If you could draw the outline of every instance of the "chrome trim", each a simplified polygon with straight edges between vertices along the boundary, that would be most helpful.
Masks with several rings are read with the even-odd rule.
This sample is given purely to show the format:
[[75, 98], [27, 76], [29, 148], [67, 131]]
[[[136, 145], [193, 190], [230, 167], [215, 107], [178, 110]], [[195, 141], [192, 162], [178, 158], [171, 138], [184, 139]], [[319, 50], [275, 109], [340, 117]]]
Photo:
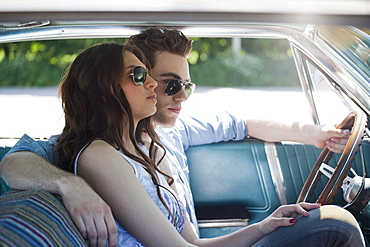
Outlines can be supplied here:
[[51, 24], [49, 23], [51, 22], [47, 20], [45, 21], [33, 21], [29, 22], [21, 23], [14, 24], [0, 25], [0, 31], [3, 30], [12, 30], [29, 29], [44, 26]]
[[308, 81], [310, 77], [307, 73], [307, 65], [305, 61], [303, 59], [301, 55], [297, 50], [295, 46], [291, 45], [292, 52], [294, 59], [296, 67], [302, 88], [308, 102], [312, 120], [316, 124], [320, 124], [320, 122], [317, 109], [314, 100], [313, 93], [312, 84]]
[[228, 219], [224, 220], [198, 220], [198, 227], [201, 228], [208, 228], [227, 227], [243, 227], [248, 226], [248, 223], [249, 219]]
[[265, 141], [264, 146], [268, 163], [270, 172], [271, 172], [272, 179], [278, 199], [281, 205], [285, 205], [288, 204], [287, 199], [286, 193], [286, 189], [282, 172], [280, 163], [278, 157], [276, 147], [274, 143], [266, 142]]
[[82, 25], [72, 26], [66, 25], [68, 26], [49, 26], [30, 29], [22, 30], [12, 30], [0, 31], [0, 43], [17, 42], [25, 41], [42, 40], [70, 39], [87, 38], [102, 38], [106, 37], [117, 38], [124, 38], [136, 34], [140, 31], [140, 28], [130, 26], [116, 25], [109, 25], [105, 26], [101, 25]]
[[210, 26], [205, 24], [184, 25], [183, 23], [157, 23], [155, 24], [141, 23], [104, 24], [104, 25], [85, 23], [87, 24], [79, 25], [66, 24], [60, 25], [56, 24], [42, 27], [24, 30], [12, 30], [0, 31], [0, 43], [37, 40], [71, 39], [86, 38], [104, 38], [108, 37], [117, 38], [125, 38], [137, 33], [146, 28], [152, 26], [160, 26], [175, 27], [181, 30], [186, 35], [190, 37], [224, 37], [229, 38], [233, 37], [250, 38], [266, 38], [289, 39], [292, 31], [301, 32], [302, 26], [295, 25], [290, 27], [262, 25], [214, 25]]

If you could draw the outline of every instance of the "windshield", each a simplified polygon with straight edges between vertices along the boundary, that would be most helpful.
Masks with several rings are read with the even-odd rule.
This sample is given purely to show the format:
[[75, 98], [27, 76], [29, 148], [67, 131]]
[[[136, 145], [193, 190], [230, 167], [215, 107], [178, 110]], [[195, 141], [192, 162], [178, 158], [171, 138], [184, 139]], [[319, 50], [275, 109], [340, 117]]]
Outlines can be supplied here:
[[319, 37], [323, 40], [329, 45], [344, 59], [361, 74], [366, 78], [369, 83], [370, 79], [370, 36], [364, 32], [360, 31], [360, 30], [349, 27], [320, 26], [318, 33]]

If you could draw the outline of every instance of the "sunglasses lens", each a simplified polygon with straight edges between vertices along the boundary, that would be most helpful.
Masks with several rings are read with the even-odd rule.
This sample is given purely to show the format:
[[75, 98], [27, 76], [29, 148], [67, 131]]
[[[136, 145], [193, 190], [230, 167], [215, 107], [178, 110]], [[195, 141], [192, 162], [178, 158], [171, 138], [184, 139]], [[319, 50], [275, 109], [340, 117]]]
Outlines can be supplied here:
[[171, 96], [177, 93], [182, 89], [184, 83], [184, 89], [187, 96], [188, 97], [190, 96], [195, 89], [195, 84], [191, 82], [181, 82], [180, 80], [172, 79], [174, 80], [169, 80], [167, 83], [167, 88], [166, 86], [165, 93], [169, 96]]
[[141, 86], [145, 83], [146, 78], [147, 74], [146, 68], [139, 66], [133, 68], [133, 80], [136, 85]]
[[188, 98], [190, 96], [195, 89], [196, 85], [195, 84], [190, 82], [191, 83], [187, 83], [185, 86], [185, 92]]
[[165, 88], [165, 93], [169, 96], [173, 95], [177, 93], [181, 90], [182, 86], [180, 82], [177, 80], [169, 80], [167, 83], [166, 90]]

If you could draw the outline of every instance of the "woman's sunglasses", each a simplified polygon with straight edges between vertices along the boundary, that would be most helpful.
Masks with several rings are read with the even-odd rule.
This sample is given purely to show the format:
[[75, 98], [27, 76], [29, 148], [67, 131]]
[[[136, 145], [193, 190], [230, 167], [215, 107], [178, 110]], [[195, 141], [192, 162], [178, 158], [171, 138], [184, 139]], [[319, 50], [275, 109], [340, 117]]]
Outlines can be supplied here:
[[[171, 96], [176, 94], [177, 93], [184, 87], [185, 92], [188, 98], [190, 96], [195, 89], [196, 86], [195, 83], [184, 81], [177, 79], [170, 79], [168, 80], [162, 81], [156, 80], [156, 81], [166, 85], [165, 91], [166, 95]], [[147, 69], [141, 66], [137, 66], [133, 67], [131, 75], [134, 82], [137, 86], [141, 86], [145, 83], [148, 73]]]
[[177, 93], [184, 87], [185, 92], [188, 98], [190, 96], [195, 89], [196, 88], [196, 84], [191, 82], [179, 80], [180, 79], [171, 79], [162, 81], [156, 80], [156, 81], [161, 83], [165, 85], [166, 86], [165, 91], [166, 95], [171, 96], [176, 94]]
[[141, 86], [145, 83], [148, 73], [147, 69], [141, 66], [135, 66], [134, 68], [133, 66], [132, 73], [129, 75], [133, 77], [132, 78], [134, 82], [137, 86]]

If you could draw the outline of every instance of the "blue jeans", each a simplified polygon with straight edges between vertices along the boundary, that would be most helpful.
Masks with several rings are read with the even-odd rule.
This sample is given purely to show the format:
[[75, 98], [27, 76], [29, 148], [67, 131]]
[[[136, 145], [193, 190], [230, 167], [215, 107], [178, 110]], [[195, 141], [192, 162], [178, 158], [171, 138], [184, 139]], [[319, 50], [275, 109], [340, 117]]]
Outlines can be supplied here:
[[365, 244], [363, 236], [356, 220], [349, 212], [339, 207], [330, 205], [328, 206], [322, 206], [321, 208], [310, 211], [310, 216], [306, 217], [300, 216], [294, 225], [286, 227], [281, 227], [268, 235], [253, 245], [253, 247], [259, 247], [263, 246], [270, 247], [294, 246], [305, 247], [332, 247], [337, 246], [350, 247], [360, 247], [365, 246]]

